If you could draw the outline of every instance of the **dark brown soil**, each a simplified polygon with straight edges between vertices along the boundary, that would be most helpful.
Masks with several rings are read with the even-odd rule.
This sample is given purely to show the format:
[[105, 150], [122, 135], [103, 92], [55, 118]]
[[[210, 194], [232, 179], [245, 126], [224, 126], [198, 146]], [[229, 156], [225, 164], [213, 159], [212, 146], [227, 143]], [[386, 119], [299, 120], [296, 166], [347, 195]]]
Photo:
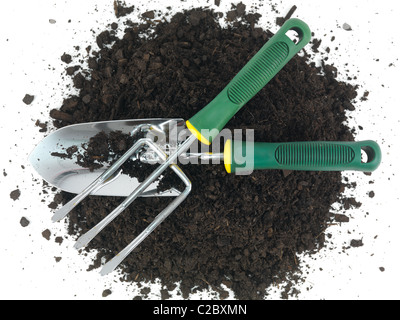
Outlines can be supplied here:
[[[259, 299], [264, 297], [266, 287], [292, 277], [299, 271], [297, 254], [307, 252], [311, 254], [324, 246], [326, 227], [336, 218], [330, 213], [332, 203], [342, 200], [343, 184], [340, 172], [257, 171], [250, 176], [236, 176], [227, 174], [223, 165], [188, 165], [183, 168], [193, 183], [193, 190], [183, 204], [124, 261], [122, 268], [127, 274], [123, 281], [151, 281], [159, 278], [167, 289], [179, 281], [181, 294], [185, 299], [192, 291], [210, 288], [221, 293], [220, 298], [226, 297], [222, 284], [232, 289], [237, 299]], [[208, 10], [195, 9], [173, 15], [170, 22], [161, 22], [156, 25], [154, 34], [148, 38], [140, 37], [148, 25], [129, 24], [122, 39], [117, 39], [112, 28], [101, 33], [97, 40], [98, 48], [88, 60], [90, 70], [78, 69], [71, 75], [80, 93], [65, 100], [60, 109], [50, 111], [56, 127], [91, 121], [161, 117], [180, 117], [188, 119], [215, 97], [254, 54], [259, 50], [273, 33], [253, 27], [258, 15], [245, 12], [243, 6], [237, 6], [229, 16], [233, 26], [223, 29], [215, 20], [219, 14]], [[306, 55], [294, 57], [273, 80], [228, 123], [227, 128], [254, 129], [256, 141], [275, 142], [325, 140], [354, 140], [352, 132], [344, 123], [346, 110], [354, 110], [353, 101], [357, 95], [356, 87], [336, 80], [337, 69], [325, 63], [319, 68]], [[89, 244], [89, 248], [99, 250], [98, 258], [91, 268], [99, 267], [101, 256], [110, 259], [138, 235], [171, 200], [167, 198], [139, 198]], [[69, 234], [77, 235], [90, 229], [120, 204], [123, 198], [109, 197], [89, 197], [70, 213]], [[73, 196], [62, 192], [63, 202], [68, 201]], [[347, 206], [360, 205], [354, 201], [347, 201]], [[344, 216], [335, 216], [342, 222], [347, 221]], [[111, 49], [104, 45], [112, 43]], [[169, 294], [164, 290], [163, 298]]]

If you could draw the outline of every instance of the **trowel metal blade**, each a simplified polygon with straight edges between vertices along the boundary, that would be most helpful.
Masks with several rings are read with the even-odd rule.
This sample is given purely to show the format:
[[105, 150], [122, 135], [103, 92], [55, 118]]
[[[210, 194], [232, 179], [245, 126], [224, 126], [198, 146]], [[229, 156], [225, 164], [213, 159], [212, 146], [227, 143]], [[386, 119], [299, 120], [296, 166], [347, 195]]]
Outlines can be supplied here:
[[[74, 146], [81, 148], [82, 144], [88, 143], [90, 138], [102, 131], [106, 133], [114, 131], [121, 131], [122, 133], [129, 134], [139, 125], [148, 124], [155, 127], [160, 131], [168, 135], [170, 130], [181, 130], [186, 127], [183, 119], [157, 119], [123, 120], [118, 120], [77, 124], [64, 127], [53, 132], [43, 139], [34, 149], [29, 156], [29, 160], [32, 166], [45, 181], [54, 186], [64, 191], [76, 194], [80, 193], [84, 189], [107, 169], [106, 167], [98, 169], [92, 172], [76, 163], [76, 159], [72, 158], [63, 158], [51, 155], [54, 153], [65, 153], [67, 148]], [[95, 191], [92, 195], [113, 196], [127, 196], [141, 183], [136, 179], [120, 172], [110, 179], [100, 188]], [[181, 193], [173, 188], [161, 193], [157, 192], [157, 182], [154, 182], [140, 195], [145, 197], [154, 196], [177, 196]]]

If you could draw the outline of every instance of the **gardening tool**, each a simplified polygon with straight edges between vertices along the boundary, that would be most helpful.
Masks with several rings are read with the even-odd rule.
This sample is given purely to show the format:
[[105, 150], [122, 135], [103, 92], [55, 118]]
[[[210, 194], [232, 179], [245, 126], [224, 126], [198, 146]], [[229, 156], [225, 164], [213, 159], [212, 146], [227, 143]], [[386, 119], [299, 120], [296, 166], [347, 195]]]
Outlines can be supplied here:
[[[103, 275], [113, 271], [123, 260], [133, 250], [186, 198], [192, 188], [189, 180], [175, 162], [180, 155], [187, 151], [194, 142], [198, 140], [207, 145], [211, 143], [230, 119], [278, 73], [290, 59], [302, 49], [311, 40], [311, 34], [307, 25], [299, 19], [289, 19], [281, 28], [259, 51], [218, 95], [206, 106], [186, 122], [187, 128], [191, 133], [187, 139], [176, 146], [173, 152], [167, 155], [150, 139], [140, 137], [126, 153], [70, 201], [55, 213], [53, 220], [58, 220], [64, 217], [79, 203], [85, 198], [116, 179], [118, 168], [128, 159], [140, 150], [149, 148], [156, 152], [159, 158], [163, 160], [162, 164], [128, 195], [122, 203], [101, 222], [87, 233], [83, 235], [78, 243], [83, 244], [100, 231], [140, 195], [148, 189], [169, 166], [178, 175], [185, 184], [185, 190], [178, 195], [153, 221], [145, 230], [116, 256], [105, 264], [101, 271]], [[131, 134], [134, 136], [151, 131], [157, 125], [150, 120], [131, 128]], [[295, 31], [300, 39], [295, 43], [286, 34], [290, 31]], [[70, 133], [69, 131], [60, 134]], [[231, 168], [236, 168], [234, 164]], [[74, 139], [73, 135], [70, 139]]]
[[[162, 150], [165, 155], [172, 154], [184, 140], [187, 135], [185, 120], [178, 118], [168, 119], [118, 120], [77, 124], [64, 127], [53, 132], [43, 139], [36, 147], [30, 155], [30, 162], [43, 179], [53, 186], [70, 193], [81, 194], [86, 187], [101, 176], [105, 171], [111, 172], [109, 163], [105, 161], [104, 166], [93, 171], [78, 164], [74, 156], [69, 156], [65, 151], [71, 148], [76, 148], [76, 154], [82, 154], [89, 143], [91, 138], [102, 132], [106, 134], [117, 131], [133, 136], [140, 135], [141, 130], [146, 133], [144, 137], [152, 142], [158, 148], [139, 149], [135, 152], [128, 153], [119, 159], [122, 164], [127, 158], [149, 164], [155, 164], [161, 162], [157, 150]], [[380, 152], [379, 147], [374, 141], [346, 142], [305, 142], [283, 143], [244, 143], [227, 138], [223, 153], [217, 152], [201, 152], [189, 150], [180, 155], [177, 162], [182, 163], [207, 163], [211, 161], [218, 164], [224, 161], [227, 172], [236, 173], [247, 168], [251, 170], [270, 169], [338, 171], [347, 170], [374, 171], [380, 161]], [[126, 197], [140, 185], [137, 179], [128, 175], [117, 166], [116, 170], [95, 189], [91, 191], [90, 195], [105, 196], [117, 196]], [[182, 193], [174, 187], [162, 191], [158, 190], [158, 184], [156, 180], [144, 191], [137, 196], [144, 197], [164, 196], [175, 197]], [[246, 150], [253, 150], [254, 154], [246, 154]], [[368, 158], [364, 161], [360, 161], [363, 154]]]
[[[381, 160], [381, 151], [379, 146], [375, 141], [369, 140], [353, 142], [327, 141], [284, 142], [280, 143], [237, 141], [229, 139], [225, 142], [224, 153], [188, 153], [184, 155], [183, 159], [192, 159], [199, 158], [206, 161], [211, 160], [223, 160], [227, 173], [237, 173], [241, 171], [245, 174], [249, 174], [254, 170], [276, 169], [285, 170], [308, 171], [346, 171], [351, 170], [355, 171], [370, 172], [374, 171], [379, 165]], [[140, 161], [144, 163], [152, 163], [156, 155], [148, 152], [140, 157]]]

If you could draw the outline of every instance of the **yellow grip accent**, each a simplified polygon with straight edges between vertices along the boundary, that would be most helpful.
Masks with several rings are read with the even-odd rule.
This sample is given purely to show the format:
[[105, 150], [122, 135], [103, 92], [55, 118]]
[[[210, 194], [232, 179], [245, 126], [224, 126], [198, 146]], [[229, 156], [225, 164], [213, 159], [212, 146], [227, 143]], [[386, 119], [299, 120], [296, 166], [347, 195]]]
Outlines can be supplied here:
[[190, 131], [198, 140], [207, 145], [209, 145], [212, 143], [202, 135], [201, 134], [187, 119], [186, 124], [187, 127]]
[[231, 141], [232, 140], [228, 139], [225, 144], [224, 149], [224, 163], [227, 173], [231, 173], [232, 155], [232, 148]]

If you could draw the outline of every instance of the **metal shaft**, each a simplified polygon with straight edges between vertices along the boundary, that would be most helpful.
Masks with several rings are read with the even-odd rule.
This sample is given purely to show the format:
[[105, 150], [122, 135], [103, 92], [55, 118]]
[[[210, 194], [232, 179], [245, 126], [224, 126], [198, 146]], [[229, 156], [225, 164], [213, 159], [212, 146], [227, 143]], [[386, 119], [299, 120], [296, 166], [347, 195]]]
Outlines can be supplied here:
[[[183, 153], [179, 156], [179, 160], [189, 163], [193, 160], [197, 162], [198, 160], [203, 161], [221, 161], [225, 158], [223, 153], [204, 153], [186, 152], [188, 153]], [[158, 159], [159, 159], [157, 155], [151, 150], [149, 150], [139, 157], [139, 160], [144, 163], [154, 164], [157, 163]]]

